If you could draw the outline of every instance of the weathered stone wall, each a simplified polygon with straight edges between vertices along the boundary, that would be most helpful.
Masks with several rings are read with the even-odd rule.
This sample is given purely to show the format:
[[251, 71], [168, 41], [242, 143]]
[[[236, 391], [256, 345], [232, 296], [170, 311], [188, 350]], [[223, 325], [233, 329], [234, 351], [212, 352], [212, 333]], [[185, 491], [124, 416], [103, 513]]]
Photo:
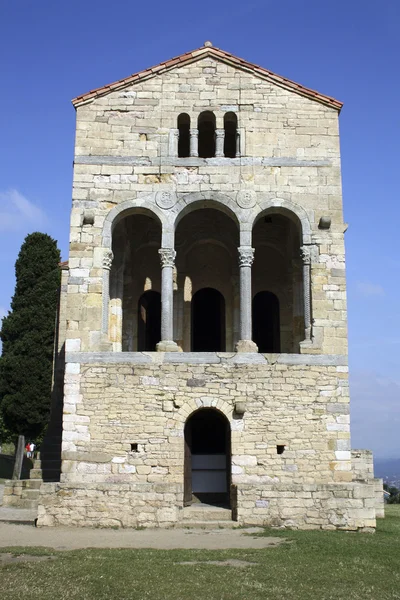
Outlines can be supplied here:
[[353, 478], [354, 481], [363, 481], [367, 482], [373, 486], [374, 492], [376, 516], [378, 518], [384, 518], [384, 507], [383, 484], [383, 479], [374, 477], [374, 472], [373, 455], [372, 451], [363, 449], [353, 449], [351, 455]]
[[278, 484], [259, 487], [247, 485], [238, 485], [237, 496], [237, 515], [238, 521], [248, 524], [261, 525], [306, 529], [337, 529], [374, 531], [376, 524], [374, 492], [373, 482], [364, 484], [358, 483], [348, 483], [339, 485], [331, 484], [311, 484], [307, 485], [285, 484]]
[[40, 503], [38, 509], [38, 526], [55, 526], [106, 527], [165, 527], [178, 521], [182, 495], [182, 486], [175, 484], [151, 483], [95, 483], [78, 483], [70, 484], [44, 483], [41, 488]]
[[[346, 291], [338, 123], [337, 110], [216, 58], [206, 57], [88, 101], [78, 107], [68, 281], [64, 309], [66, 363], [64, 390], [62, 483], [43, 486], [39, 515], [39, 525], [73, 524], [78, 525], [166, 526], [179, 521], [183, 498], [184, 428], [187, 418], [199, 407], [214, 407], [226, 416], [231, 427], [232, 481], [236, 496], [233, 506], [238, 522], [303, 527], [366, 529], [374, 526], [374, 484], [361, 475], [362, 466], [351, 461], [348, 388]], [[139, 232], [147, 233], [148, 256], [157, 257], [160, 245], [164, 250], [163, 263], [165, 307], [174, 304], [174, 326], [164, 318], [165, 350], [178, 341], [182, 349], [190, 350], [190, 293], [211, 283], [183, 251], [185, 240], [179, 239], [179, 223], [196, 208], [217, 208], [230, 217], [229, 266], [212, 274], [227, 297], [227, 350], [233, 349], [238, 340], [242, 354], [148, 353], [124, 352], [120, 349], [136, 350], [135, 327], [138, 296], [146, 289], [161, 289], [161, 269], [153, 259], [149, 268], [140, 271], [138, 255], [145, 250]], [[237, 158], [177, 158], [176, 153], [177, 115], [187, 113], [195, 130], [200, 112], [213, 111], [219, 130], [228, 111], [237, 114], [241, 156]], [[251, 331], [244, 337], [253, 292], [270, 290], [280, 298], [281, 350], [300, 354], [248, 354]], [[209, 253], [210, 240], [201, 233], [201, 219], [193, 218], [194, 230], [181, 226], [189, 249], [195, 235], [207, 241], [207, 251], [201, 257], [200, 264], [215, 264], [217, 253]], [[132, 225], [125, 216], [142, 214], [152, 217], [157, 226], [143, 227], [139, 221]], [[256, 249], [252, 281], [243, 279], [243, 266], [250, 274], [252, 246]], [[269, 231], [259, 227], [266, 215], [278, 217]], [[191, 270], [193, 289], [185, 290], [185, 269]], [[244, 416], [234, 410], [237, 402], [245, 403]], [[239, 307], [239, 282], [247, 294]], [[238, 278], [237, 246], [241, 247]], [[328, 227], [318, 226], [323, 216]], [[279, 219], [291, 221], [287, 229]], [[217, 242], [224, 248], [222, 232]], [[178, 252], [173, 278], [175, 248]], [[278, 454], [277, 445], [286, 447]]]
[[[348, 385], [345, 358], [336, 356], [310, 357], [296, 355], [178, 354], [147, 353], [79, 354], [67, 355], [64, 405], [62, 482], [153, 482], [181, 483], [183, 475], [183, 430], [188, 416], [199, 407], [215, 407], [228, 417], [232, 433], [232, 483], [269, 483], [273, 482], [312, 483], [352, 481], [350, 446]], [[236, 416], [235, 402], [246, 402], [246, 410], [243, 417]], [[283, 454], [277, 454], [277, 445], [286, 445]], [[131, 443], [138, 444], [138, 452], [131, 452]]]
[[[376, 525], [373, 492], [373, 484], [350, 483], [332, 484], [237, 484], [232, 489], [234, 520], [243, 525], [257, 525], [306, 529], [336, 529], [373, 531]], [[183, 484], [147, 483], [55, 483], [42, 484], [37, 525], [44, 526], [133, 527], [165, 527], [172, 526], [182, 520]]]
[[[196, 62], [90, 101], [77, 109], [77, 126], [69, 265], [67, 350], [96, 351], [113, 348], [109, 333], [102, 332], [104, 276], [103, 269], [104, 252], [111, 247], [111, 223], [126, 211], [147, 209], [154, 212], [162, 225], [162, 246], [172, 248], [176, 223], [191, 206], [218, 205], [234, 217], [240, 230], [240, 244], [251, 247], [251, 229], [257, 217], [269, 209], [294, 215], [302, 225], [302, 243], [309, 245], [312, 257], [312, 297], [313, 343], [302, 347], [304, 353], [346, 354], [347, 349], [346, 306], [338, 117], [337, 111], [212, 58], [203, 58]], [[218, 128], [223, 128], [223, 115], [231, 110], [237, 114], [242, 143], [242, 158], [175, 158], [171, 151], [171, 139], [180, 113], [185, 112], [191, 116], [192, 127], [197, 127], [197, 118], [202, 110], [213, 110]], [[318, 229], [320, 216], [328, 216], [333, 221], [329, 230]]]

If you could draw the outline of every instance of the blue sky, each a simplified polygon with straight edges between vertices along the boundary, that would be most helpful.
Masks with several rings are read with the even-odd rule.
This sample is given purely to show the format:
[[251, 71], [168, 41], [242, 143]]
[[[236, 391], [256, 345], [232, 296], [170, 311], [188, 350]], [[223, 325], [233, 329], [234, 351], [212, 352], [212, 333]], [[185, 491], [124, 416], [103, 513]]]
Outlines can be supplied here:
[[400, 324], [399, 320], [400, 260], [398, 245], [400, 216], [397, 177], [399, 170], [399, 56], [400, 3], [396, 0], [337, 0], [334, 4], [317, 0], [250, 0], [246, 3], [233, 0], [174, 1], [145, 3], [125, 0], [71, 0], [62, 3], [51, 0], [0, 0], [0, 68], [2, 92], [0, 98], [0, 317], [6, 313], [14, 287], [14, 263], [25, 234], [40, 229], [56, 238], [66, 260], [71, 191], [75, 115], [70, 98], [202, 45], [208, 39], [221, 48], [344, 102], [340, 119], [345, 220], [350, 224], [346, 237], [347, 260], [353, 447], [371, 447], [378, 457], [400, 457]]

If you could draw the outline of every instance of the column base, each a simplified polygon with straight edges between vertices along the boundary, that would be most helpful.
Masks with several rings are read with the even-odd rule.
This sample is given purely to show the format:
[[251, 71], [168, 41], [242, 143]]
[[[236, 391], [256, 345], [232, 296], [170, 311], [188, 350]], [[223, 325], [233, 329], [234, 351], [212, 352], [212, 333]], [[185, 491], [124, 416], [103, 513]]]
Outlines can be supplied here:
[[235, 349], [237, 353], [256, 353], [258, 352], [258, 348], [256, 344], [251, 340], [239, 340], [237, 344], [236, 345]]
[[182, 350], [174, 341], [170, 341], [168, 340], [166, 341], [160, 341], [156, 346], [157, 353], [158, 352], [182, 352]]

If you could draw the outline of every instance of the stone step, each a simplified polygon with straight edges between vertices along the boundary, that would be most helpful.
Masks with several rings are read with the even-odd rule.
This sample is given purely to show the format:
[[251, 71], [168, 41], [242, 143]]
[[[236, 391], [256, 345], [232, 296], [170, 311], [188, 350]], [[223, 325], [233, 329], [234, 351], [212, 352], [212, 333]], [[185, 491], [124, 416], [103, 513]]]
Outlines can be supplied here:
[[232, 521], [232, 512], [229, 508], [219, 507], [215, 507], [207, 505], [199, 504], [195, 504], [185, 507], [182, 512], [182, 522], [187, 520], [192, 521]]
[[40, 469], [31, 469], [30, 474], [30, 479], [33, 480], [41, 480], [42, 478], [42, 470]]
[[183, 520], [174, 524], [174, 528], [197, 529], [213, 530], [218, 529], [233, 529], [239, 527], [239, 523], [232, 521], [219, 521], [197, 520]]
[[34, 500], [30, 499], [26, 499], [19, 497], [12, 497], [8, 499], [7, 504], [4, 506], [11, 507], [25, 509], [37, 509], [38, 503], [38, 499]]
[[32, 479], [28, 480], [23, 480], [25, 481], [25, 485], [23, 487], [31, 489], [39, 490], [42, 483], [42, 480], [40, 479]]
[[40, 493], [39, 489], [32, 488], [25, 488], [22, 493], [21, 498], [24, 500], [38, 500], [39, 498]]

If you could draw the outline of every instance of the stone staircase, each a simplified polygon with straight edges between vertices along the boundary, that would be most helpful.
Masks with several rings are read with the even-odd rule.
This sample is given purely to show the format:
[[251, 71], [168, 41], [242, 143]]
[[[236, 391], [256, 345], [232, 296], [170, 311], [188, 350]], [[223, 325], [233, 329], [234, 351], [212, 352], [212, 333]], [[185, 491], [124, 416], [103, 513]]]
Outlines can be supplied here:
[[30, 478], [23, 480], [7, 480], [5, 483], [3, 499], [3, 506], [25, 509], [37, 509], [41, 484], [45, 481], [59, 481], [61, 466], [61, 462], [59, 449], [60, 443], [54, 442], [54, 448], [47, 446], [45, 452], [39, 453], [39, 451], [33, 461], [33, 467], [30, 471]]
[[194, 503], [191, 505], [183, 508], [181, 520], [174, 527], [183, 528], [208, 529], [234, 528], [239, 526], [238, 522], [232, 521], [232, 513], [231, 509], [224, 507], [216, 506], [200, 503]]
[[42, 483], [42, 479], [29, 479], [27, 480], [6, 480], [4, 489], [3, 502], [3, 507], [11, 507], [25, 509], [36, 509], [38, 505], [39, 493], [40, 487]]

